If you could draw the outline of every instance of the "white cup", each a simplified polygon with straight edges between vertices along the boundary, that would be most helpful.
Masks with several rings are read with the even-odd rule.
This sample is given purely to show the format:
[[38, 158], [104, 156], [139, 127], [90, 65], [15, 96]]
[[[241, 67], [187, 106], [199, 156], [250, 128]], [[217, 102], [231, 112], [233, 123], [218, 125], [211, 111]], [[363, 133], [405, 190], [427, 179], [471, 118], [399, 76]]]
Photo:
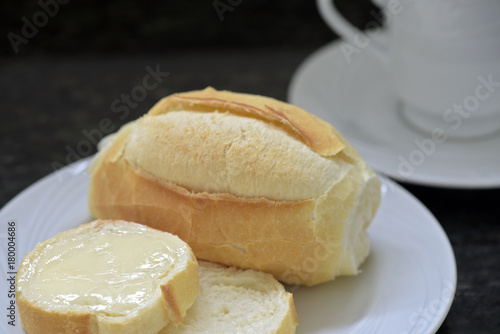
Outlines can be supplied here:
[[[438, 129], [446, 131], [451, 137], [468, 138], [488, 135], [500, 129], [500, 0], [373, 0], [381, 9], [384, 14], [383, 29], [360, 31], [347, 21], [336, 9], [332, 0], [316, 0], [320, 13], [327, 24], [358, 52], [365, 50], [387, 67], [391, 75], [395, 94], [398, 98], [401, 112], [415, 126], [429, 134]], [[372, 12], [373, 22], [369, 22], [365, 28], [373, 27], [381, 16]]]

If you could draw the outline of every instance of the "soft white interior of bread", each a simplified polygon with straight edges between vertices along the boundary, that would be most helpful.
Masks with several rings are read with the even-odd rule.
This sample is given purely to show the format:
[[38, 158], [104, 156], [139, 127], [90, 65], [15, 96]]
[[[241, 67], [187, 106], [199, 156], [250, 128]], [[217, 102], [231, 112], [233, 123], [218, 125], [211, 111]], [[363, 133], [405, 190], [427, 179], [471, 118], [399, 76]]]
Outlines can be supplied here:
[[156, 299], [161, 292], [159, 286], [163, 279], [168, 277], [173, 267], [186, 262], [190, 256], [186, 244], [173, 235], [150, 229], [137, 224], [131, 224], [126, 226], [109, 224], [91, 229], [81, 230], [77, 233], [72, 233], [63, 238], [53, 238], [37, 247], [18, 280], [18, 290], [24, 297], [47, 309], [78, 310], [90, 309], [96, 313], [108, 316], [123, 316]]
[[359, 266], [369, 254], [370, 242], [368, 234], [366, 230], [372, 218], [372, 212], [375, 210], [378, 203], [373, 201], [379, 194], [380, 185], [378, 177], [372, 172], [367, 169], [361, 172], [364, 181], [363, 186], [357, 199], [354, 207], [345, 225], [346, 227], [345, 239], [343, 243], [343, 247], [336, 270], [336, 275], [341, 274], [345, 274], [350, 275], [359, 273]]
[[265, 334], [276, 333], [280, 327], [284, 318], [290, 310], [289, 298], [283, 286], [270, 275], [265, 273], [252, 270], [239, 270], [233, 267], [224, 267], [205, 262], [199, 261], [200, 292], [196, 301], [188, 311], [184, 322], [178, 326], [170, 325], [158, 334], [177, 334], [200, 333], [214, 334], [227, 333], [254, 333]]
[[124, 149], [125, 159], [135, 168], [159, 180], [167, 180], [195, 192], [228, 193], [238, 196], [251, 197], [264, 197], [276, 200], [294, 200], [315, 198], [326, 192], [336, 181], [341, 179], [351, 165], [341, 160], [321, 156], [279, 127], [261, 120], [236, 115], [225, 112], [211, 112], [173, 111], [162, 115], [146, 116], [137, 121]]

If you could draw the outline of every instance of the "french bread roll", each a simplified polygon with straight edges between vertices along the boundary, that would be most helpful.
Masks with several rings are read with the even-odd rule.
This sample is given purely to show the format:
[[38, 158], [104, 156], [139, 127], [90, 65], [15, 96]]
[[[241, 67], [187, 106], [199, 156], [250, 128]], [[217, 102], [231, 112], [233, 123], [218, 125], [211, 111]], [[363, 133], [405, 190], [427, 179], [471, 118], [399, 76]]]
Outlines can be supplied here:
[[188, 245], [176, 236], [138, 224], [122, 221], [112, 221], [98, 220], [59, 234], [38, 244], [23, 260], [16, 277], [16, 298], [21, 324], [28, 334], [72, 334], [76, 333], [97, 334], [155, 334], [169, 324], [182, 322], [188, 308], [194, 303], [199, 291], [198, 264]]
[[169, 325], [158, 334], [192, 334], [196, 333], [211, 334], [231, 333], [246, 334], [294, 334], [298, 321], [294, 305], [292, 294], [285, 291], [283, 286], [269, 274], [252, 270], [239, 270], [234, 267], [227, 267], [207, 262], [199, 261], [200, 291], [198, 298], [188, 311], [184, 322], [179, 325]]
[[126, 125], [117, 133], [106, 139], [90, 168], [89, 208], [96, 218], [130, 220], [176, 234], [190, 245], [198, 259], [267, 272], [286, 283], [312, 285], [331, 280], [340, 275], [355, 275], [369, 252], [369, 240], [366, 229], [374, 217], [380, 201], [380, 180], [356, 151], [331, 125], [295, 106], [266, 97], [208, 89], [172, 95], [161, 100], [143, 117]]

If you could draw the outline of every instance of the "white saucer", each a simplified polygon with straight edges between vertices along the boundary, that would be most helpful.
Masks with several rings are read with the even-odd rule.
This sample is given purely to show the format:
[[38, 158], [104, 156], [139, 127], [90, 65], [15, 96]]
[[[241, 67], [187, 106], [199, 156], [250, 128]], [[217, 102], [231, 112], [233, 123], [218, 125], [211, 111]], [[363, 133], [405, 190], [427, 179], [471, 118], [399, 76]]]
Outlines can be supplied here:
[[[382, 202], [376, 217], [368, 229], [372, 246], [371, 254], [361, 268], [362, 273], [354, 277], [341, 277], [331, 282], [309, 288], [301, 287], [292, 291], [300, 323], [296, 333], [321, 334], [368, 333], [372, 334], [435, 333], [445, 318], [453, 301], [456, 285], [456, 266], [453, 251], [446, 235], [437, 221], [421, 203], [399, 185], [383, 177]], [[84, 173], [91, 159], [84, 159], [47, 176], [22, 192], [0, 210], [0, 304], [9, 305], [14, 298], [8, 294], [10, 288], [7, 279], [13, 275], [25, 255], [39, 242], [53, 236], [57, 233], [73, 228], [92, 219], [87, 207], [87, 196], [89, 176]], [[26, 334], [20, 324], [19, 315], [15, 313], [15, 326], [10, 326], [4, 310], [4, 316], [0, 322], [0, 334]], [[15, 233], [11, 251], [15, 253], [15, 264], [9, 269], [7, 248], [9, 233]], [[8, 231], [8, 222], [16, 222], [15, 231]]]
[[[335, 41], [321, 48], [306, 59], [297, 70], [290, 83], [288, 94], [289, 101], [330, 122], [345, 136], [367, 161], [372, 168], [397, 180], [419, 184], [459, 188], [491, 188], [500, 186], [500, 132], [480, 140], [458, 140], [447, 138], [444, 142], [438, 143], [429, 135], [420, 132], [409, 125], [398, 111], [396, 99], [391, 89], [389, 74], [385, 68], [365, 50], [351, 56], [350, 63], [342, 53], [339, 42]], [[446, 133], [450, 129], [443, 129]]]

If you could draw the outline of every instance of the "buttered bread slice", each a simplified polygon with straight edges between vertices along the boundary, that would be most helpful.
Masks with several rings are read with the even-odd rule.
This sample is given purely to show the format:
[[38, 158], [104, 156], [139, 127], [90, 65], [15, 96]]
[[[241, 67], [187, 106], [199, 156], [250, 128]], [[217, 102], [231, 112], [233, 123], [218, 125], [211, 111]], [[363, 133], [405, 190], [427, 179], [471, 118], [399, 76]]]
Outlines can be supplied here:
[[110, 334], [119, 333], [157, 333], [168, 324], [182, 322], [187, 310], [194, 302], [198, 294], [198, 264], [189, 246], [176, 236], [141, 225], [124, 221], [98, 220], [57, 235], [38, 244], [24, 259], [18, 271], [16, 286], [16, 297], [22, 326], [29, 334], [82, 333]]

